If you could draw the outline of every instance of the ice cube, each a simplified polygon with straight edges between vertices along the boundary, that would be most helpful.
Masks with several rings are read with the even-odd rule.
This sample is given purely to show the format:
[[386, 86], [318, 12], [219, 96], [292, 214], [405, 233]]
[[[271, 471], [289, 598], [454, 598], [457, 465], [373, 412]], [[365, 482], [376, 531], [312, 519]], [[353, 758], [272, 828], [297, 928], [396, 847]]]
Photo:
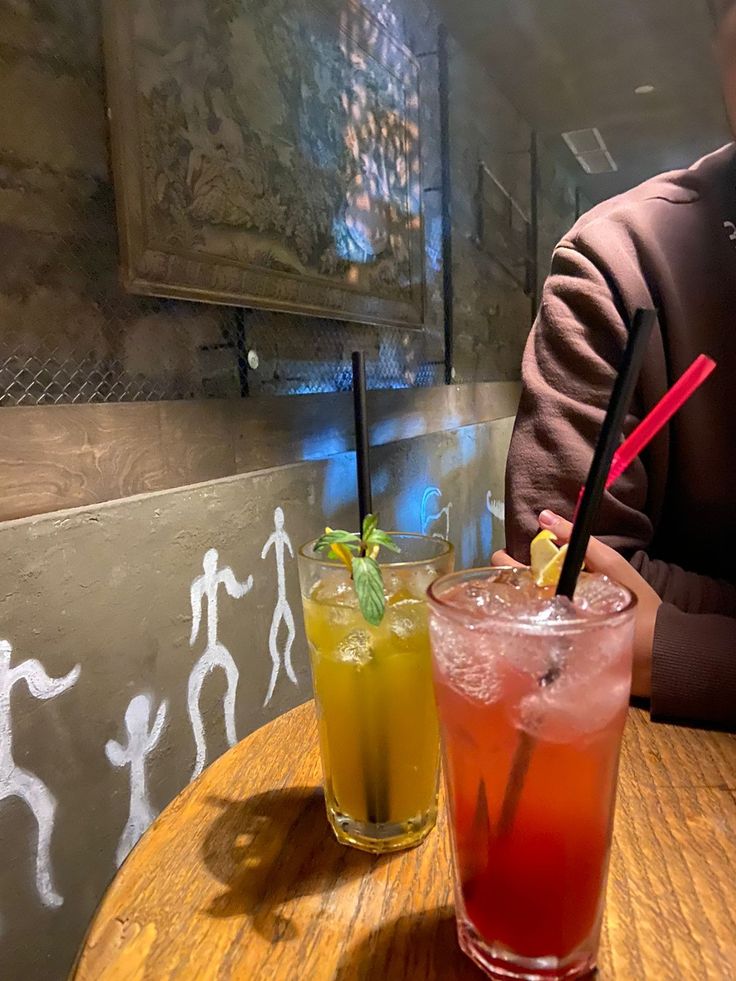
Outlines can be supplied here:
[[564, 743], [576, 741], [582, 736], [591, 735], [606, 728], [628, 703], [629, 683], [627, 676], [608, 674], [597, 676], [594, 684], [585, 684], [564, 669], [559, 677], [551, 683], [534, 691], [521, 699], [515, 713], [516, 723], [535, 738], [554, 743]]
[[509, 585], [516, 589], [522, 588], [524, 580], [521, 574], [511, 569], [503, 569], [494, 577], [493, 582], [504, 585]]
[[470, 699], [488, 704], [498, 700], [502, 690], [504, 665], [502, 659], [494, 655], [482, 638], [474, 635], [472, 631], [460, 629], [435, 617], [430, 623], [433, 653], [439, 671], [447, 683]]
[[358, 605], [358, 600], [352, 580], [348, 578], [346, 572], [337, 571], [334, 573], [328, 572], [317, 582], [313, 588], [310, 598], [316, 603], [327, 606], [342, 606], [355, 609]]
[[578, 608], [588, 613], [596, 615], [609, 615], [625, 609], [630, 603], [630, 593], [603, 575], [581, 575], [575, 595], [575, 603]]
[[499, 653], [517, 671], [537, 683], [550, 676], [551, 671], [566, 663], [569, 652], [569, 646], [563, 637], [556, 638], [551, 645], [549, 637], [520, 632], [508, 636], [504, 643], [499, 642]]
[[427, 593], [428, 588], [437, 578], [437, 571], [431, 564], [413, 569], [410, 576], [409, 586], [414, 596], [420, 599], [424, 599]]
[[406, 590], [406, 584], [401, 576], [397, 573], [385, 568], [382, 571], [384, 586], [384, 590], [389, 599], [395, 595]]
[[372, 659], [372, 653], [370, 637], [366, 630], [355, 630], [345, 636], [335, 650], [335, 655], [338, 660], [361, 666], [366, 664]]
[[426, 632], [427, 612], [425, 604], [414, 598], [407, 598], [387, 606], [387, 622], [392, 633], [398, 640], [414, 640], [423, 628]]

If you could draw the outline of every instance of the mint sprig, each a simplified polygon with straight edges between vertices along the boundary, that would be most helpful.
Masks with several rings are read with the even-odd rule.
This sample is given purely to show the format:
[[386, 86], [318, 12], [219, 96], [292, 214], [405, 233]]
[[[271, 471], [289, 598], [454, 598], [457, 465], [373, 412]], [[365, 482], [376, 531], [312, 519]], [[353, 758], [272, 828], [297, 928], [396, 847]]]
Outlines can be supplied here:
[[355, 557], [352, 562], [352, 575], [362, 614], [368, 623], [374, 626], [379, 626], [385, 615], [385, 598], [382, 574], [379, 566], [375, 559], [368, 557]]
[[379, 626], [384, 619], [386, 602], [382, 572], [377, 560], [381, 547], [398, 554], [401, 550], [389, 535], [378, 528], [378, 518], [370, 513], [365, 517], [361, 535], [339, 530], [327, 529], [324, 535], [315, 543], [315, 551], [325, 551], [329, 559], [342, 561], [348, 569], [353, 581], [362, 615], [371, 626]]

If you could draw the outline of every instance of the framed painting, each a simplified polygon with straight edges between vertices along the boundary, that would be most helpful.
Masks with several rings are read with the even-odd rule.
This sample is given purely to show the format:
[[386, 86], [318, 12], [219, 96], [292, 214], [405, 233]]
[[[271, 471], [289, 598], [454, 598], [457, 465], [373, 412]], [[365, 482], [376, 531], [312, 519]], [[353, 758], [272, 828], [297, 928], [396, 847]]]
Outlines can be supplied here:
[[132, 293], [260, 308], [368, 323], [420, 327], [424, 318], [424, 268], [419, 145], [419, 69], [414, 56], [359, 4], [352, 0], [107, 0], [105, 7], [105, 54], [123, 284]]

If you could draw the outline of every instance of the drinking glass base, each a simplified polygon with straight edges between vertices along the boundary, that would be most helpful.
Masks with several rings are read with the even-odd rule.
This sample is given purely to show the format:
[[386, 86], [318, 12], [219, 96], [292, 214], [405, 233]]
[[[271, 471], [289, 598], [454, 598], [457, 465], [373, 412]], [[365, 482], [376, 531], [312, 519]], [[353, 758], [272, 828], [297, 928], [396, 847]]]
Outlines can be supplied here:
[[499, 981], [569, 981], [591, 977], [596, 967], [595, 955], [578, 953], [564, 960], [553, 957], [535, 958], [524, 958], [516, 955], [500, 946], [485, 942], [472, 925], [465, 920], [458, 920], [458, 938], [460, 946], [464, 953], [490, 977]]
[[433, 808], [421, 815], [403, 822], [374, 823], [358, 821], [327, 806], [327, 814], [329, 822], [338, 841], [343, 844], [372, 854], [383, 854], [416, 847], [427, 837], [436, 824], [437, 810]]

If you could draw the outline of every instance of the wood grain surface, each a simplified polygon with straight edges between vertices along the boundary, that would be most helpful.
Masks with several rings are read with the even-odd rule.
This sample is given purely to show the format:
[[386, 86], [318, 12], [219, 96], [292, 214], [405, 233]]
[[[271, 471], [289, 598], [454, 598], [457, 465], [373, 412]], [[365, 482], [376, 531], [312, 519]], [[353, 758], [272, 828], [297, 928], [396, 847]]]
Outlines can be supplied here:
[[[316, 979], [406, 981], [483, 978], [482, 974], [459, 952], [455, 937], [447, 832], [443, 808], [437, 830], [418, 850], [379, 859], [339, 846], [330, 835], [324, 814], [313, 707], [310, 702], [261, 729], [225, 755], [163, 813], [121, 869], [98, 910], [78, 960], [75, 981], [163, 981], [167, 979]], [[624, 981], [726, 981], [736, 973], [736, 736], [652, 725], [641, 711], [632, 711], [624, 743], [616, 827], [599, 977]]]
[[[352, 401], [348, 392], [287, 398], [261, 397], [252, 399], [14, 407], [3, 408], [0, 430], [0, 521], [88, 505], [337, 454], [353, 447]], [[510, 382], [399, 391], [378, 391], [369, 393], [369, 409], [373, 424], [372, 441], [375, 446], [401, 439], [514, 416], [518, 400], [519, 384]]]

